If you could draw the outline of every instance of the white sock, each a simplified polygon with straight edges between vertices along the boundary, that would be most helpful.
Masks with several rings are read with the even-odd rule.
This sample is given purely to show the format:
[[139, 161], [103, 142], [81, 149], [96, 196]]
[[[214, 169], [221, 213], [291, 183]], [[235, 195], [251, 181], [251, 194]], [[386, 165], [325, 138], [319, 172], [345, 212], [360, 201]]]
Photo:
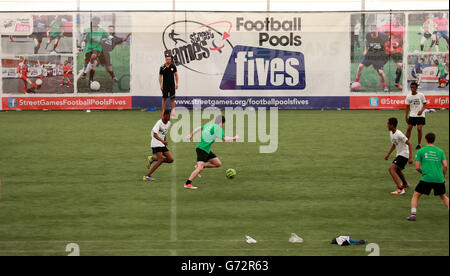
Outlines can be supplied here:
[[412, 215], [416, 215], [416, 208], [411, 208], [411, 213]]
[[87, 74], [91, 71], [92, 67], [92, 63], [89, 62], [84, 71], [85, 74]]

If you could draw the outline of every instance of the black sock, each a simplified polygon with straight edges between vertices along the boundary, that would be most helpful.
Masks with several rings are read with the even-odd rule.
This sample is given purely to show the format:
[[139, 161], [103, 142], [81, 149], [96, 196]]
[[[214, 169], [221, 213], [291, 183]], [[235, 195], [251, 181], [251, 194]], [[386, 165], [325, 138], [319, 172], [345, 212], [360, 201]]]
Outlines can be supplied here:
[[187, 180], [186, 183], [186, 185], [188, 185], [192, 183], [192, 181], [191, 180]]
[[96, 70], [91, 69], [89, 77], [90, 82], [91, 80], [92, 82], [94, 77], [95, 71]]
[[395, 83], [399, 83], [400, 81], [401, 76], [402, 72], [402, 69], [397, 69], [396, 72], [396, 78]]
[[424, 49], [424, 45], [420, 45], [421, 51], [425, 50]]

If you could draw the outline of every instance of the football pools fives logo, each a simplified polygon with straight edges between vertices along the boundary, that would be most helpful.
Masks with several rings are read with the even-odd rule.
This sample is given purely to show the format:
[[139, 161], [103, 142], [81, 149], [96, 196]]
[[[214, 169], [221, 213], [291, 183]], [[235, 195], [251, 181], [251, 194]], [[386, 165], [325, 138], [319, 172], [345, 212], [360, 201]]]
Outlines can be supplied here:
[[302, 90], [306, 87], [305, 64], [304, 56], [301, 52], [297, 52], [238, 45], [234, 47], [220, 85], [220, 89], [225, 90], [259, 90], [263, 89], [286, 90]]

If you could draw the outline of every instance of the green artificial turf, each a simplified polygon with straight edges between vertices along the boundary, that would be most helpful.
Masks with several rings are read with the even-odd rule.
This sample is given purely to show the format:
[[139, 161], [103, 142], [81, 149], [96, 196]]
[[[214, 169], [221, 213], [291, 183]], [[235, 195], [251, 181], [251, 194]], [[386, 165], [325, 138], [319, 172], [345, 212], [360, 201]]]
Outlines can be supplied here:
[[[260, 143], [215, 143], [212, 149], [224, 163], [222, 168], [204, 170], [201, 178], [195, 180], [198, 190], [184, 190], [183, 184], [192, 171], [196, 160], [195, 143], [173, 143], [168, 136], [169, 147], [175, 158], [174, 164], [163, 164], [154, 174], [155, 182], [142, 182], [142, 176], [147, 172], [146, 159], [149, 152], [150, 129], [159, 117], [160, 112], [120, 111], [87, 112], [77, 111], [62, 111], [0, 112], [0, 173], [1, 181], [0, 220], [0, 255], [68, 255], [65, 250], [68, 243], [78, 243], [81, 255], [334, 255], [369, 255], [365, 246], [340, 247], [329, 243], [335, 236], [349, 234], [354, 239], [363, 239], [379, 245], [381, 255], [449, 255], [449, 221], [448, 210], [439, 199], [432, 196], [422, 198], [419, 203], [417, 222], [408, 222], [412, 189], [402, 196], [392, 196], [395, 186], [387, 170], [395, 155], [387, 162], [383, 158], [391, 146], [385, 121], [393, 115], [400, 119], [399, 129], [405, 132], [404, 111], [363, 110], [359, 111], [279, 111], [278, 128], [278, 150], [271, 154], [259, 154]], [[449, 111], [439, 111], [428, 114], [424, 132], [433, 131], [438, 135], [436, 143], [449, 157]], [[404, 172], [413, 188], [421, 177], [409, 164]], [[288, 243], [291, 232], [304, 238], [304, 244]], [[238, 173], [234, 180], [225, 179], [226, 168], [234, 168]], [[248, 245], [245, 241], [245, 234], [255, 238], [259, 243]], [[417, 132], [414, 128], [411, 140], [414, 148], [417, 142]]]

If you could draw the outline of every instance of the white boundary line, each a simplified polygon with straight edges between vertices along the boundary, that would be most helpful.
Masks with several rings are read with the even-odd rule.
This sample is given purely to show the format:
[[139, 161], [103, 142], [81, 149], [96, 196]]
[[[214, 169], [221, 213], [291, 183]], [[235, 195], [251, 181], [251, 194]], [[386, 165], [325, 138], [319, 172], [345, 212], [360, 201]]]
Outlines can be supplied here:
[[[170, 241], [173, 242], [177, 242], [177, 194], [176, 190], [177, 186], [176, 167], [176, 165], [175, 161], [173, 165], [172, 163], [171, 173], [172, 177], [171, 186], [171, 208], [170, 229]], [[176, 143], [174, 143], [172, 147], [172, 155], [176, 157]], [[171, 255], [175, 256], [177, 255], [176, 250], [171, 250]]]

